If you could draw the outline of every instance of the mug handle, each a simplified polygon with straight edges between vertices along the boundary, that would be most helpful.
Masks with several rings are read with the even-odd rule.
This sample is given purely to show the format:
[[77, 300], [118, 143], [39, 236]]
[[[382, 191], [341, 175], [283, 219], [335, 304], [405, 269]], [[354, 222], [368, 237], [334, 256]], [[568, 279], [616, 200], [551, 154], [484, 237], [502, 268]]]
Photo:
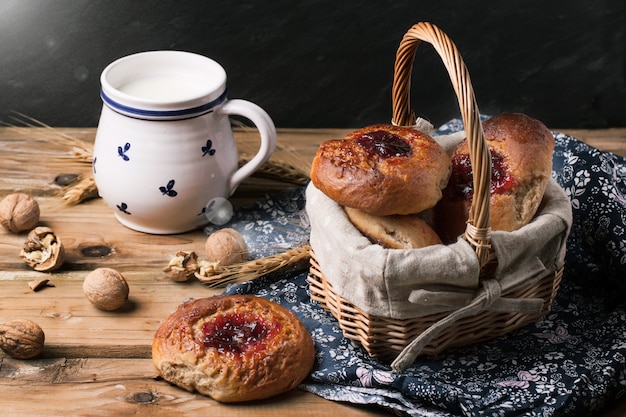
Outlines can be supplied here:
[[251, 160], [241, 167], [231, 176], [229, 186], [230, 194], [232, 195], [240, 183], [246, 178], [254, 173], [261, 165], [267, 161], [273, 152], [276, 146], [276, 128], [270, 116], [259, 106], [251, 102], [240, 99], [232, 99], [225, 102], [217, 112], [228, 115], [236, 115], [245, 117], [253, 123], [259, 131], [261, 139], [260, 147], [257, 153]]

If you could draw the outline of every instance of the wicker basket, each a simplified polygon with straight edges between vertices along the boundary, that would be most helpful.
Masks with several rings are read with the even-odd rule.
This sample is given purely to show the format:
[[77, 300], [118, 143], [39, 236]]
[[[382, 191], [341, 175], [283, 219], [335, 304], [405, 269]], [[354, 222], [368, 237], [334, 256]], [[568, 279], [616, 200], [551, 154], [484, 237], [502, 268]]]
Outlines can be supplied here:
[[[370, 356], [386, 361], [392, 361], [408, 344], [435, 324], [446, 317], [449, 313], [440, 313], [427, 316], [407, 319], [397, 319], [373, 316], [366, 313], [336, 293], [331, 284], [326, 280], [317, 263], [314, 253], [312, 253], [310, 271], [308, 279], [312, 299], [318, 302], [336, 318], [345, 337], [360, 343]], [[515, 329], [538, 320], [548, 312], [552, 301], [556, 295], [564, 271], [561, 269], [554, 274], [548, 275], [540, 280], [507, 295], [512, 298], [541, 298], [545, 300], [544, 308], [540, 313], [530, 314], [484, 311], [473, 316], [462, 318], [443, 330], [421, 350], [421, 354], [434, 355], [449, 347], [460, 346], [484, 341], [504, 335]]]
[[[467, 317], [461, 315], [440, 329], [433, 329], [450, 315], [449, 311], [423, 317], [396, 319], [372, 316], [348, 301], [336, 292], [321, 270], [314, 253], [312, 253], [310, 273], [308, 279], [312, 298], [330, 311], [337, 320], [345, 336], [360, 343], [371, 356], [387, 361], [394, 359], [418, 338], [429, 332], [434, 333], [408, 361], [412, 362], [417, 354], [436, 354], [447, 348], [479, 342], [503, 335], [537, 320], [547, 313], [558, 290], [562, 275], [562, 268], [511, 292], [501, 296], [509, 298], [538, 298], [544, 301], [541, 311], [532, 313], [500, 312], [485, 310]], [[491, 247], [491, 234], [489, 224], [489, 210], [491, 167], [490, 153], [484, 138], [478, 109], [467, 69], [454, 43], [437, 27], [428, 23], [420, 23], [413, 26], [404, 36], [397, 51], [393, 87], [393, 124], [412, 127], [416, 121], [410, 107], [410, 84], [415, 52], [422, 41], [430, 42], [440, 56], [449, 74], [458, 100], [466, 136], [469, 142], [471, 161], [474, 173], [474, 197], [464, 238], [474, 250], [481, 266], [481, 279], [488, 278], [497, 260]], [[407, 359], [402, 366], [398, 365], [400, 370], [407, 367]]]

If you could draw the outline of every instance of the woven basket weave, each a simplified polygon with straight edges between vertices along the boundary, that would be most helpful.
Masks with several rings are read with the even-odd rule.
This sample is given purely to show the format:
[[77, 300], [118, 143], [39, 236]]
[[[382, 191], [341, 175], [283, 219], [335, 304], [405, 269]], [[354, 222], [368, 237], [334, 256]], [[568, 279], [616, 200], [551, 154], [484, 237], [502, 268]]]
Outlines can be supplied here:
[[[432, 24], [423, 22], [415, 25], [405, 34], [397, 51], [392, 95], [393, 113], [392, 123], [402, 126], [414, 126], [416, 121], [410, 107], [410, 87], [415, 53], [422, 41], [430, 43], [441, 58], [449, 75], [458, 100], [466, 136], [469, 143], [470, 159], [474, 174], [474, 196], [464, 237], [474, 250], [481, 266], [481, 278], [488, 278], [497, 262], [490, 244], [491, 236], [489, 221], [491, 162], [489, 149], [485, 141], [478, 109], [468, 71], [455, 45], [442, 31]], [[339, 295], [325, 277], [312, 251], [310, 272], [308, 279], [312, 298], [330, 311], [337, 320], [345, 336], [361, 344], [372, 357], [387, 361], [393, 360], [414, 340], [450, 314], [440, 313], [415, 318], [399, 319], [371, 316]], [[537, 320], [547, 313], [558, 290], [562, 276], [562, 268], [503, 296], [514, 298], [536, 298], [544, 300], [543, 307], [539, 313], [496, 312], [485, 310], [468, 317], [462, 317], [440, 331], [421, 349], [420, 354], [436, 354], [447, 348], [485, 341], [505, 334]]]

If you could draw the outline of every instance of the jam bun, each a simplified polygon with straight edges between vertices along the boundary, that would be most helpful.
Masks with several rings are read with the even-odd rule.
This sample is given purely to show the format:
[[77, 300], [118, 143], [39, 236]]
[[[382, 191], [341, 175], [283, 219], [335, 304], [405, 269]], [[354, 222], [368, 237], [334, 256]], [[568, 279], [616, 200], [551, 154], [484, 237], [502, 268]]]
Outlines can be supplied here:
[[378, 124], [359, 129], [345, 136], [343, 140], [330, 140], [321, 144], [312, 163], [311, 180], [314, 186], [340, 205], [357, 209], [376, 216], [401, 215], [418, 213], [434, 206], [442, 196], [442, 189], [446, 186], [451, 169], [450, 159], [442, 147], [429, 136], [413, 128], [382, 124]]
[[[482, 124], [485, 138], [491, 153], [492, 165], [490, 208], [490, 223], [492, 230], [514, 231], [529, 223], [537, 212], [551, 175], [554, 138], [551, 132], [542, 122], [520, 113], [504, 113], [493, 117]], [[435, 227], [444, 242], [451, 242], [464, 233], [473, 195], [473, 180], [467, 141], [463, 140], [454, 151], [452, 155], [452, 174], [440, 202], [434, 210]]]
[[306, 328], [293, 313], [278, 304], [262, 298], [250, 295], [232, 295], [211, 297], [194, 300], [181, 305], [163, 321], [153, 337], [152, 356], [155, 367], [163, 379], [191, 392], [196, 391], [221, 402], [239, 402], [263, 399], [291, 390], [303, 381], [311, 371], [315, 356], [314, 344]]

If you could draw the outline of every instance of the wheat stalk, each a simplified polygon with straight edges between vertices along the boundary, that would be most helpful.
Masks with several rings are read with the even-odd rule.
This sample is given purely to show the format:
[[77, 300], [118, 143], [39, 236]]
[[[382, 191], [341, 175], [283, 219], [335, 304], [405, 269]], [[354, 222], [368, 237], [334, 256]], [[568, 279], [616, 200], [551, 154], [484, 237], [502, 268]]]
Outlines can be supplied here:
[[15, 112], [20, 117], [12, 117], [13, 121], [20, 124], [18, 125], [1, 122], [18, 133], [30, 136], [32, 128], [40, 128], [44, 130], [38, 132], [39, 136], [46, 140], [52, 139], [55, 144], [59, 144], [64, 146], [69, 149], [67, 156], [75, 160], [91, 164], [93, 150], [89, 143], [72, 136], [33, 118], [23, 114]]
[[201, 262], [200, 270], [194, 274], [200, 281], [212, 288], [223, 287], [229, 284], [238, 283], [255, 279], [290, 266], [296, 267], [302, 267], [309, 262], [311, 249], [309, 245], [305, 244], [279, 253], [262, 258], [235, 264], [222, 266], [217, 263], [205, 262]]
[[[254, 177], [282, 181], [297, 185], [305, 185], [309, 180], [308, 172], [303, 171], [303, 169], [283, 160], [275, 159], [270, 158], [267, 162], [260, 167], [253, 175]], [[245, 153], [239, 156], [239, 165], [241, 166], [250, 161], [251, 157]]]
[[61, 200], [64, 204], [69, 206], [78, 204], [82, 202], [90, 199], [99, 197], [98, 191], [93, 176], [89, 175], [90, 176], [81, 177], [76, 181], [69, 185], [67, 190], [61, 195]]

